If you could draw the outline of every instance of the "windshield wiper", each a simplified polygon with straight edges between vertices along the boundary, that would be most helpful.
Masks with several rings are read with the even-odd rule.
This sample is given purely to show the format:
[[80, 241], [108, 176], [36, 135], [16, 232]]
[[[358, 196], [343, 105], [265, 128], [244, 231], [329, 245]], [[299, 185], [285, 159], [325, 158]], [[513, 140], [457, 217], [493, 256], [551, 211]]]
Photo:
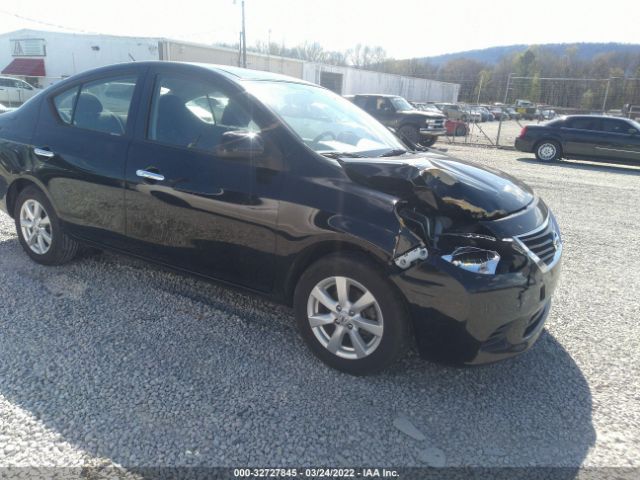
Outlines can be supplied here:
[[380, 155], [380, 157], [389, 157], [402, 155], [406, 153], [408, 153], [408, 151], [403, 149], [394, 149], [386, 152]]
[[322, 155], [331, 158], [339, 159], [340, 157], [357, 158], [365, 158], [364, 156], [357, 153], [351, 152], [337, 152], [330, 151], [326, 152], [318, 152]]

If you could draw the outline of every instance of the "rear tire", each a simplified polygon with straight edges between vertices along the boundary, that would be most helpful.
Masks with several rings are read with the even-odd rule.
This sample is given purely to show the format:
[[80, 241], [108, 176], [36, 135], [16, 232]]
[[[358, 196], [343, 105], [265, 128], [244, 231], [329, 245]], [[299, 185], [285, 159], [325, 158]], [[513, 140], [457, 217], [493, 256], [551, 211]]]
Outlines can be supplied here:
[[17, 233], [20, 243], [25, 251], [35, 262], [45, 265], [60, 265], [71, 261], [75, 256], [78, 250], [78, 243], [67, 235], [62, 229], [58, 218], [50, 202], [44, 193], [33, 185], [21, 191], [17, 198], [14, 211], [14, 216]]
[[394, 363], [407, 349], [409, 334], [409, 320], [404, 301], [382, 271], [363, 255], [355, 254], [348, 256], [333, 254], [322, 258], [307, 269], [298, 281], [294, 296], [294, 308], [299, 331], [312, 352], [327, 365], [344, 372], [355, 375], [362, 375], [378, 371]]
[[556, 161], [560, 159], [562, 155], [561, 147], [558, 142], [551, 140], [541, 140], [536, 146], [534, 151], [536, 158], [540, 161], [549, 162]]

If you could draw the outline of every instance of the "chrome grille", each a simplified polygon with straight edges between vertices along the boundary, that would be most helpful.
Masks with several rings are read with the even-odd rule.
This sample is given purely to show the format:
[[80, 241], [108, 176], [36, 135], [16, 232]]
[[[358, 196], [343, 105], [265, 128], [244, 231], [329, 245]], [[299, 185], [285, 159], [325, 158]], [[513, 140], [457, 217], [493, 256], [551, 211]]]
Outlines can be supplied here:
[[560, 238], [554, 221], [549, 217], [541, 227], [529, 233], [521, 235], [516, 237], [527, 249], [547, 265], [549, 265], [553, 262], [556, 253], [560, 246]]

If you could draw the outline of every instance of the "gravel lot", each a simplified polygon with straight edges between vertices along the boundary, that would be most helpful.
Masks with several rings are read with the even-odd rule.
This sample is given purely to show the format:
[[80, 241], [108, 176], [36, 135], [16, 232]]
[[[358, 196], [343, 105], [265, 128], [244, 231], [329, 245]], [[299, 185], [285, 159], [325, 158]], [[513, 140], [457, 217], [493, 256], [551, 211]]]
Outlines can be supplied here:
[[81, 466], [122, 465], [126, 467], [190, 465], [215, 466], [353, 465], [550, 466], [640, 466], [640, 304], [636, 287], [640, 284], [640, 250], [638, 240], [640, 170], [583, 163], [540, 164], [518, 152], [456, 146], [448, 148], [450, 153], [509, 171], [532, 185], [556, 212], [565, 240], [563, 275], [545, 332], [534, 349], [517, 358], [494, 365], [472, 368], [452, 368], [425, 362], [413, 355], [385, 374], [357, 379], [327, 368], [308, 352], [295, 330], [291, 310], [261, 299], [113, 254], [87, 255], [65, 267], [47, 268], [32, 263], [19, 247], [11, 218], [0, 213], [0, 466]]

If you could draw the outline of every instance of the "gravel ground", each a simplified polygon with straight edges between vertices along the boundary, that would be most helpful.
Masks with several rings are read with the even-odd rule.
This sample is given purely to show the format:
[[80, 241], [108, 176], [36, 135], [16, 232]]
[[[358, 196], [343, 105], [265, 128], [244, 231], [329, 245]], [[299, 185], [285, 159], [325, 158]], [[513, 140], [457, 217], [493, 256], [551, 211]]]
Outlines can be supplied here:
[[483, 367], [455, 368], [428, 363], [412, 355], [384, 374], [358, 379], [326, 368], [310, 354], [295, 331], [291, 310], [255, 297], [110, 253], [82, 257], [69, 265], [55, 268], [38, 267], [20, 249], [11, 218], [0, 213], [0, 466], [170, 466], [394, 465], [399, 466], [640, 466], [640, 308], [636, 288], [640, 283], [637, 207], [640, 203], [640, 170], [580, 163], [540, 164], [518, 152], [456, 146], [448, 149], [452, 154], [506, 170], [531, 184], [555, 211], [565, 238], [563, 275], [544, 334], [534, 349], [515, 359]]

